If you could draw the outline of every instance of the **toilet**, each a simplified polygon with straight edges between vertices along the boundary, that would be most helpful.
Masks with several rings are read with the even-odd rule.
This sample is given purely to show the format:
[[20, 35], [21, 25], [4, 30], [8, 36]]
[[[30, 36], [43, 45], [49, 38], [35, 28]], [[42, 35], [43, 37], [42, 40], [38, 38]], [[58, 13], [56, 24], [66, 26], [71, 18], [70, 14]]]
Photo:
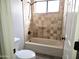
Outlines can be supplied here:
[[15, 57], [16, 55], [16, 59], [36, 59], [36, 55], [34, 51], [30, 50], [21, 50], [23, 49], [20, 50], [21, 39], [19, 38], [14, 38], [14, 43], [15, 45], [14, 46], [16, 50]]

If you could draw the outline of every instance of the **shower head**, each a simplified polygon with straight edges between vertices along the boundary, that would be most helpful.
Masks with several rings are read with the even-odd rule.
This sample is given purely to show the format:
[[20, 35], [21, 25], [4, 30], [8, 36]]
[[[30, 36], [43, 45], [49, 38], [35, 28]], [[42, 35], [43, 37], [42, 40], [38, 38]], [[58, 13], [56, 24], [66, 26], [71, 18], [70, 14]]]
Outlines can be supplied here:
[[37, 1], [33, 1], [35, 2], [26, 2], [29, 3], [30, 5], [34, 5], [32, 4], [37, 3]]

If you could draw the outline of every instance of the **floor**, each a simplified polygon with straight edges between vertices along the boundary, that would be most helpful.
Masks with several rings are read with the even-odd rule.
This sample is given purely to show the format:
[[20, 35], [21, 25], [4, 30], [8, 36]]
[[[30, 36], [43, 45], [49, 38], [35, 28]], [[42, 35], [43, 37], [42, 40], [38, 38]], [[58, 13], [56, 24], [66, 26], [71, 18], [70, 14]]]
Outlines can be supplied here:
[[42, 54], [37, 54], [36, 59], [61, 59], [63, 58], [52, 56], [50, 56]]

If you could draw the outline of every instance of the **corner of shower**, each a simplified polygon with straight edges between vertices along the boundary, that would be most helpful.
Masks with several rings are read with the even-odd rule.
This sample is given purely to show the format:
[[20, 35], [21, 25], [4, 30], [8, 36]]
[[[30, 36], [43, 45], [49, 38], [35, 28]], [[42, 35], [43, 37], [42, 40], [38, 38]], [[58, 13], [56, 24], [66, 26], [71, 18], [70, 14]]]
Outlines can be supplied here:
[[[29, 5], [30, 3], [29, 8], [30, 6], [30, 10], [28, 14], [30, 13], [30, 20], [29, 19], [29, 14], [27, 18], [28, 20], [29, 21], [30, 21], [30, 23], [28, 27], [28, 30], [26, 36], [27, 34], [27, 38], [25, 38], [26, 42], [25, 43], [25, 47], [26, 49], [30, 49], [36, 52], [37, 53], [48, 54], [46, 55], [57, 56], [62, 57], [63, 53], [64, 45], [64, 41], [65, 37], [63, 36], [62, 38], [62, 23], [61, 25], [62, 21], [62, 18], [60, 21], [58, 16], [60, 15], [56, 13], [57, 14], [53, 13], [49, 13], [47, 16], [46, 13], [42, 13], [39, 15], [36, 14], [38, 13], [33, 13], [33, 9], [32, 11], [33, 6], [30, 5], [32, 5], [37, 2], [31, 3], [28, 2]], [[48, 51], [50, 52], [45, 52]]]

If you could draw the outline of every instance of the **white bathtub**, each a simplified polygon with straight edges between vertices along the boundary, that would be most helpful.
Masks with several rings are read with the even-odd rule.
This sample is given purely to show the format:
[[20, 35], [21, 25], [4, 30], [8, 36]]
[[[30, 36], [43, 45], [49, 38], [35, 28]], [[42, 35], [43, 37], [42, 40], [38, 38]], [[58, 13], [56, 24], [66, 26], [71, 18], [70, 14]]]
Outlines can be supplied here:
[[63, 40], [59, 41], [61, 40], [53, 40], [49, 39], [37, 38], [33, 38], [29, 40], [31, 40], [31, 42], [27, 41], [26, 43], [25, 41], [25, 49], [30, 49], [36, 52], [36, 53], [40, 53], [49, 55], [54, 56], [62, 57], [63, 53], [63, 49], [64, 41]]

